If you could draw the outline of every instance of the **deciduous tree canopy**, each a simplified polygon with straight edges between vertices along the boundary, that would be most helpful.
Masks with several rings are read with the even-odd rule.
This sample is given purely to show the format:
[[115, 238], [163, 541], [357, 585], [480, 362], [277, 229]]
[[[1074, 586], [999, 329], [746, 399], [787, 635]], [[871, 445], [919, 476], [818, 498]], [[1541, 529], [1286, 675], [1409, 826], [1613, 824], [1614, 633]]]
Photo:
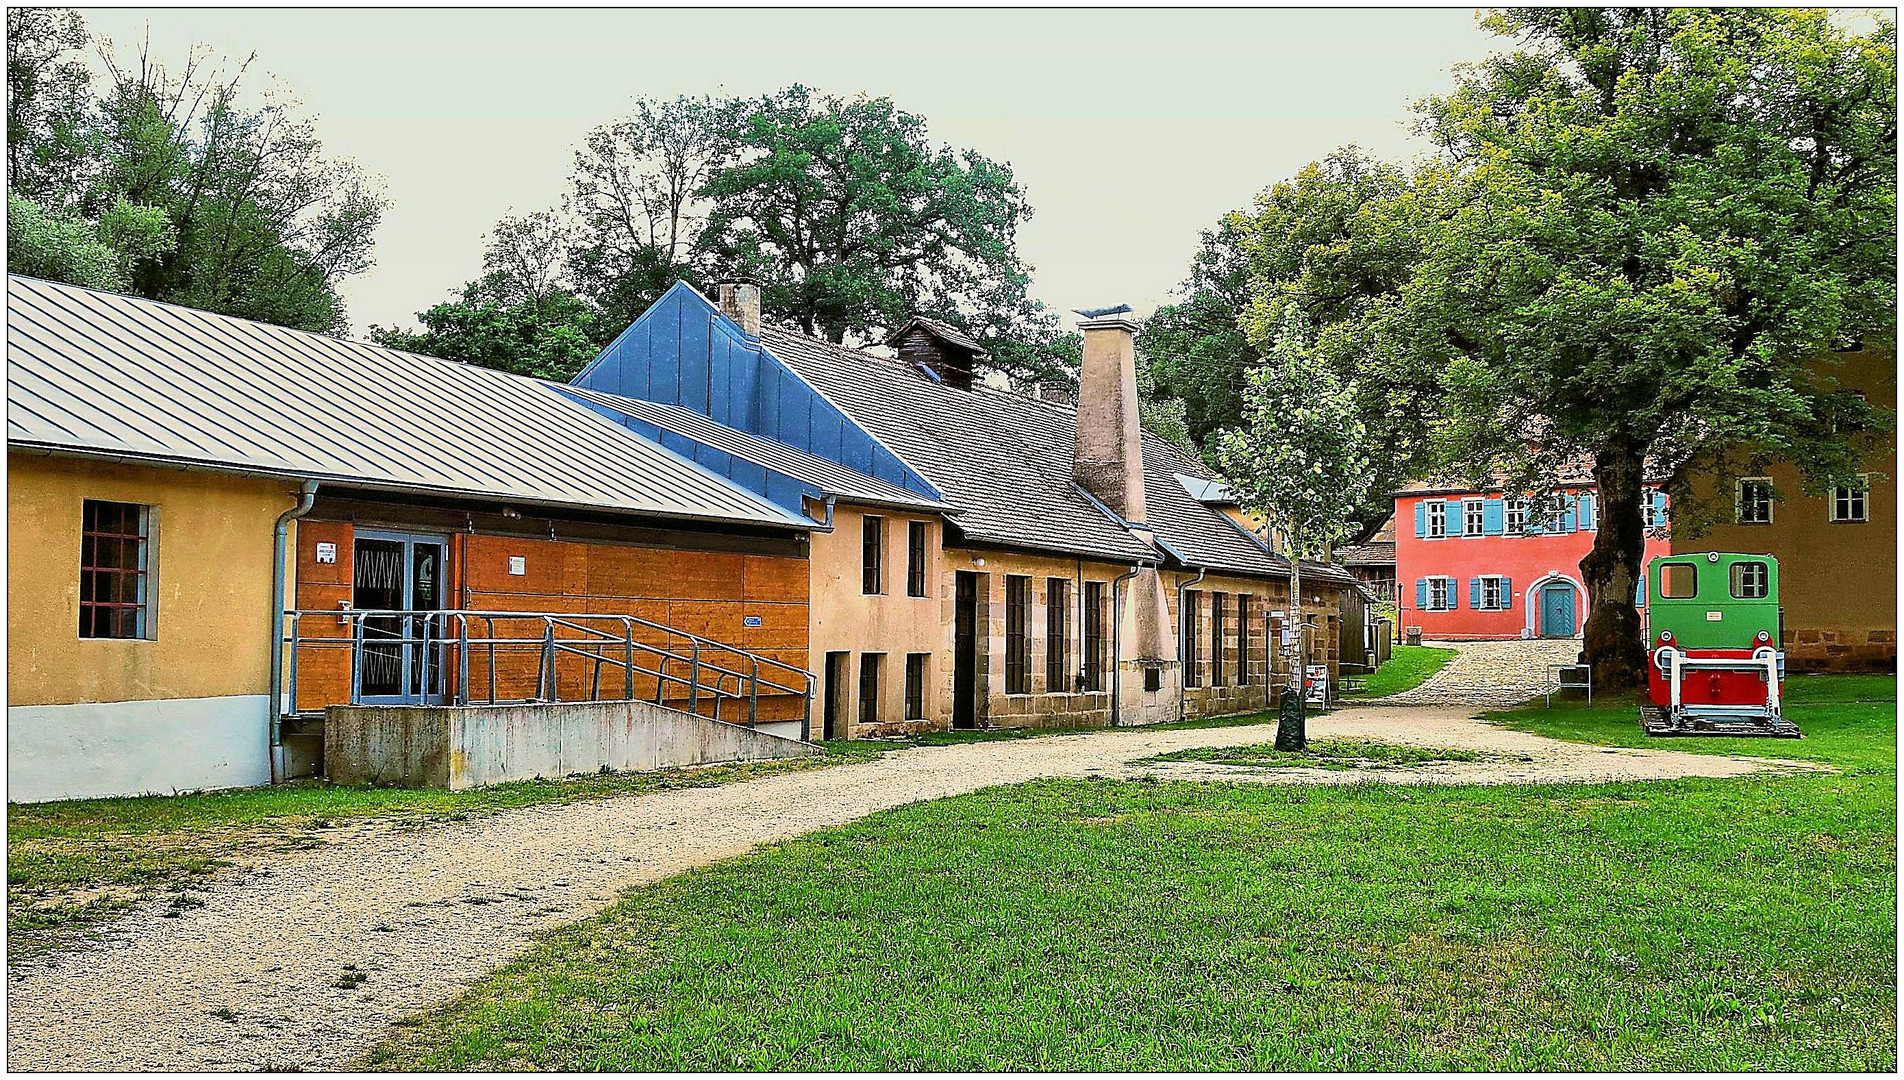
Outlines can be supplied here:
[[281, 93], [266, 94], [260, 106], [242, 104], [246, 61], [229, 75], [209, 69], [209, 55], [198, 49], [174, 72], [142, 52], [127, 59], [102, 44], [109, 85], [95, 94], [90, 73], [77, 56], [89, 40], [76, 13], [14, 8], [8, 12], [9, 214], [21, 219], [8, 235], [9, 263], [21, 271], [309, 330], [340, 332], [345, 322], [337, 282], [370, 266], [372, 237], [385, 205], [375, 187], [352, 163], [325, 158], [313, 124]]
[[1350, 214], [1303, 213], [1324, 225], [1288, 273], [1291, 225], [1271, 202], [1241, 227], [1256, 273], [1242, 327], [1262, 349], [1297, 305], [1319, 322], [1318, 350], [1359, 375], [1366, 416], [1398, 469], [1477, 473], [1504, 466], [1530, 482], [1562, 457], [1591, 458], [1605, 511], [1594, 549], [1582, 565], [1591, 598], [1585, 641], [1598, 686], [1631, 686], [1645, 662], [1633, 603], [1643, 548], [1639, 502], [1649, 460], [1663, 471], [1678, 504], [1691, 514], [1695, 473], [1727, 472], [1740, 455], [1793, 460], [1815, 483], [1845, 476], [1890, 420], [1834, 381], [1832, 353], [1864, 343], [1895, 347], [1896, 87], [1894, 24], [1856, 33], [1824, 13], [1781, 10], [1544, 9], [1493, 14], [1487, 24], [1517, 47], [1459, 75], [1457, 90], [1419, 106], [1420, 127], [1441, 152], [1400, 184], [1386, 177], [1362, 199], [1341, 183]]
[[[1030, 272], [1016, 254], [1016, 231], [1032, 211], [1007, 166], [971, 151], [930, 143], [923, 119], [882, 98], [839, 98], [797, 86], [753, 100], [641, 100], [629, 116], [594, 130], [577, 153], [567, 201], [549, 220], [560, 227], [546, 238], [558, 282], [594, 312], [589, 331], [600, 345], [625, 328], [677, 278], [704, 285], [724, 276], [747, 276], [762, 283], [763, 314], [834, 342], [872, 344], [911, 314], [925, 314], [967, 331], [988, 350], [990, 366], [1026, 383], [1076, 367], [1052, 315], [1026, 295]], [[430, 320], [446, 326], [471, 321], [440, 306], [428, 314], [425, 333], [406, 337], [411, 346], [437, 352]], [[461, 304], [481, 307], [485, 290], [471, 283]], [[440, 348], [447, 355], [463, 346], [446, 338]]]

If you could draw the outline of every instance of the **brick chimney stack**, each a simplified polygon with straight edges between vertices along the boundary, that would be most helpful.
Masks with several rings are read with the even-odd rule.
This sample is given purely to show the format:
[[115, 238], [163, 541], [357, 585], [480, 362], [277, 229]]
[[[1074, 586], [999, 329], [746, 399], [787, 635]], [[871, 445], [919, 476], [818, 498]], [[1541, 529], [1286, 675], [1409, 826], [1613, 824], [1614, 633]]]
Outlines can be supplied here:
[[[1083, 342], [1077, 404], [1074, 476], [1076, 483], [1125, 520], [1141, 540], [1155, 541], [1146, 521], [1143, 456], [1135, 368], [1135, 335], [1139, 327], [1120, 310], [1080, 322]], [[1154, 567], [1143, 567], [1126, 584], [1120, 620], [1121, 655], [1116, 657], [1120, 689], [1117, 724], [1148, 724], [1171, 719], [1183, 683], [1163, 579]]]
[[1080, 324], [1083, 341], [1078, 395], [1074, 475], [1077, 483], [1129, 522], [1141, 524], [1145, 521], [1142, 456], [1136, 383], [1134, 340], [1138, 325], [1122, 315], [1089, 319]]
[[736, 279], [717, 283], [717, 306], [722, 313], [739, 325], [743, 332], [754, 338], [759, 338], [761, 326], [761, 300], [759, 283], [746, 279]]

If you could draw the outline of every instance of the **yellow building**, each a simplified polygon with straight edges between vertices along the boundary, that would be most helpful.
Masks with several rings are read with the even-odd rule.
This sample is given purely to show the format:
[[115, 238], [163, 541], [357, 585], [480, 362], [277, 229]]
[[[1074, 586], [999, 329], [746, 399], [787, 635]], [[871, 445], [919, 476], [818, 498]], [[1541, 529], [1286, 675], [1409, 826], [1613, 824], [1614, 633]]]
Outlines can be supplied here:
[[[347, 612], [495, 609], [562, 613], [573, 623], [638, 616], [733, 646], [702, 651], [709, 663], [761, 659], [786, 687], [750, 702], [760, 726], [801, 733], [808, 625], [807, 519], [668, 452], [536, 380], [76, 287], [10, 276], [8, 284], [8, 786], [15, 801], [254, 785], [317, 768], [321, 709], [343, 701], [442, 701], [457, 653], [409, 642], [416, 619], [378, 616], [405, 627], [403, 642], [369, 649], [383, 664], [354, 676], [346, 653], [308, 641], [371, 622]], [[592, 689], [588, 660], [566, 653], [546, 687], [500, 660], [498, 698], [581, 697]], [[666, 685], [644, 676], [636, 693], [678, 707], [684, 686], [678, 665]], [[487, 691], [486, 655], [470, 649], [476, 682]], [[305, 641], [294, 650], [278, 640], [295, 629]], [[287, 620], [285, 607], [325, 612]]]
[[[1289, 564], [1247, 529], [1219, 479], [1175, 447], [1138, 429], [1133, 323], [1118, 315], [1084, 322], [1084, 360], [1076, 402], [1010, 392], [975, 377], [980, 346], [951, 326], [912, 318], [887, 338], [890, 356], [855, 350], [760, 323], [757, 288], [738, 281], [723, 285], [718, 305], [684, 284], [675, 286], [575, 379], [573, 393], [678, 452], [760, 491], [797, 480], [820, 527], [812, 539], [812, 660], [822, 688], [819, 729], [833, 736], [875, 736], [938, 728], [1149, 723], [1266, 708], [1285, 669]], [[1351, 581], [1338, 567], [1305, 566], [1305, 613], [1313, 661], [1335, 664], [1339, 593]], [[852, 484], [816, 474], [812, 457], [853, 471]], [[876, 482], [883, 505], [864, 494]]]
[[[1887, 449], [1866, 462], [1865, 484], [1812, 495], [1805, 491], [1796, 467], [1778, 463], [1759, 476], [1733, 479], [1730, 491], [1714, 493], [1706, 482], [1702, 494], [1732, 505], [1732, 515], [1696, 537], [1674, 538], [1674, 550], [1713, 550], [1771, 554], [1778, 559], [1784, 622], [1783, 646], [1791, 670], [1896, 670], [1897, 455], [1894, 435]], [[1871, 405], [1895, 414], [1897, 403], [1896, 360], [1886, 352], [1839, 354], [1829, 373], [1846, 387], [1864, 395]]]

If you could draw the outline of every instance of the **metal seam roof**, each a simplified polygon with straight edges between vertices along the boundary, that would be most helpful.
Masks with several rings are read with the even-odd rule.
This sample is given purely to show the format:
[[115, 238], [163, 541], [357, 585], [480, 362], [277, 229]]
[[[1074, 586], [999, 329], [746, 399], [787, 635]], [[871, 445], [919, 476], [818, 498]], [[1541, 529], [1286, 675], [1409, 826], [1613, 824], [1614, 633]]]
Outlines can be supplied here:
[[860, 501], [939, 512], [958, 512], [942, 501], [906, 489], [806, 451], [719, 423], [693, 410], [565, 384], [549, 384], [567, 393], [712, 447], [740, 459], [815, 486], [827, 494]]
[[536, 379], [127, 296], [8, 275], [8, 438], [12, 444], [423, 490], [687, 518], [810, 528], [810, 523], [574, 402]]

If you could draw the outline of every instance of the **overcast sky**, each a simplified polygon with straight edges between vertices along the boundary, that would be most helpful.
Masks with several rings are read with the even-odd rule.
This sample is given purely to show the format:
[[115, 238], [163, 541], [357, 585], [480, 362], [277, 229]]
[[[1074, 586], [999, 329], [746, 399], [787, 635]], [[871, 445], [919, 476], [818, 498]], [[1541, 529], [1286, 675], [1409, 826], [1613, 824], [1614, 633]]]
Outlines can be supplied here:
[[256, 51], [255, 69], [293, 91], [317, 121], [326, 149], [382, 176], [391, 205], [376, 238], [376, 267], [342, 285], [353, 327], [404, 322], [477, 274], [485, 231], [504, 213], [551, 207], [563, 192], [574, 148], [589, 129], [623, 115], [634, 97], [710, 93], [753, 95], [797, 82], [835, 93], [884, 95], [928, 120], [930, 137], [1010, 163], [1037, 213], [1021, 232], [1021, 254], [1034, 267], [1033, 294], [1057, 310], [1129, 302], [1145, 312], [1181, 281], [1200, 229], [1310, 161], [1351, 142], [1395, 158], [1422, 152], [1408, 130], [1408, 101], [1451, 87], [1451, 67], [1499, 47], [1465, 8], [1438, 10], [991, 11], [241, 10], [82, 10], [90, 28], [128, 47], [149, 31], [156, 57], [174, 63], [197, 41], [234, 60]]

